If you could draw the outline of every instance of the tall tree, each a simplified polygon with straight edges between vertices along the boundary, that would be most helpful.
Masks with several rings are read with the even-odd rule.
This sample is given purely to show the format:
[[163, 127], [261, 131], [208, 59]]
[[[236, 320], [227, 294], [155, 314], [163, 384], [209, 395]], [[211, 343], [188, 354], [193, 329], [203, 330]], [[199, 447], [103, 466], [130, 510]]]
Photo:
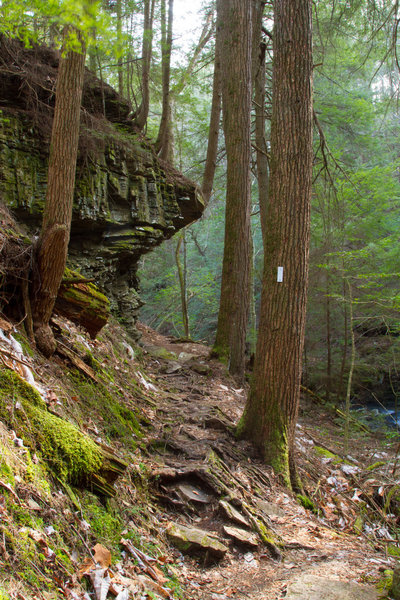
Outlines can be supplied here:
[[221, 36], [220, 53], [222, 80], [222, 106], [227, 166], [225, 232], [220, 304], [216, 338], [214, 348], [216, 354], [229, 360], [229, 371], [240, 379], [244, 377], [245, 345], [249, 308], [250, 266], [250, 216], [251, 200], [250, 177], [251, 145], [250, 137], [252, 40], [252, 0], [219, 0], [217, 6], [219, 26], [217, 34]]
[[269, 175], [268, 152], [266, 137], [266, 52], [267, 46], [263, 29], [263, 17], [266, 0], [253, 0], [253, 36], [252, 59], [252, 76], [254, 91], [254, 113], [255, 117], [254, 130], [258, 192], [262, 233], [264, 246], [266, 242], [266, 213], [268, 198], [268, 183]]
[[[210, 113], [210, 118], [207, 151], [202, 183], [202, 192], [206, 205], [209, 201], [212, 193], [213, 184], [217, 161], [218, 143], [219, 137], [221, 110], [221, 88], [222, 80], [221, 75], [220, 52], [220, 41], [221, 37], [218, 31], [219, 24], [217, 19], [216, 27], [215, 48], [212, 99]], [[220, 17], [220, 10], [218, 14]]]
[[295, 431], [300, 391], [307, 293], [312, 160], [312, 27], [311, 0], [275, 0], [274, 23], [273, 103], [271, 131], [271, 167], [266, 224], [268, 237], [265, 249], [259, 332], [254, 367], [254, 376], [244, 413], [238, 427], [238, 435], [252, 440], [261, 451], [265, 460], [283, 477], [287, 484], [297, 486], [293, 456]]
[[170, 76], [171, 64], [173, 13], [173, 0], [168, 0], [168, 17], [167, 19], [166, 0], [161, 0], [161, 33], [162, 67], [162, 112], [160, 125], [158, 135], [156, 142], [156, 148], [161, 158], [173, 164], [173, 135], [172, 128]]
[[121, 54], [122, 50], [122, 31], [123, 27], [122, 4], [122, 0], [116, 0], [116, 6], [117, 28], [117, 41], [119, 48], [119, 54], [117, 63], [118, 79], [118, 92], [122, 97], [124, 93], [124, 77], [123, 62]]
[[135, 123], [140, 129], [144, 129], [146, 125], [149, 111], [150, 99], [149, 83], [150, 77], [150, 70], [152, 50], [153, 28], [153, 20], [154, 16], [155, 0], [145, 0], [144, 5], [144, 19], [142, 45], [142, 64], [141, 85], [142, 99], [135, 117]]
[[51, 138], [46, 198], [41, 231], [36, 250], [36, 269], [31, 298], [34, 333], [39, 349], [48, 357], [55, 351], [56, 343], [49, 322], [63, 274], [65, 269], [70, 232], [79, 134], [80, 112], [84, 75], [85, 57], [85, 45], [78, 31], [73, 31], [81, 46], [80, 51], [68, 49], [70, 29], [67, 29], [64, 37], [65, 43], [60, 60], [56, 88], [56, 101]]

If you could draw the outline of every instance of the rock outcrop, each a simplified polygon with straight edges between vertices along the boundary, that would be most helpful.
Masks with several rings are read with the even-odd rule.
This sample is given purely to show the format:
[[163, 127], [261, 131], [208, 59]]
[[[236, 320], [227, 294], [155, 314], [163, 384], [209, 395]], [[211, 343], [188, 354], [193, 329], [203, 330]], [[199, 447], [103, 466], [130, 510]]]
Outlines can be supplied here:
[[[202, 198], [195, 184], [158, 159], [149, 141], [134, 129], [131, 119], [131, 106], [108, 85], [100, 81], [90, 72], [86, 71], [82, 111], [80, 145], [69, 255], [69, 265], [95, 281], [110, 299], [112, 308], [133, 334], [137, 313], [141, 303], [138, 293], [137, 267], [139, 258], [183, 227], [201, 216], [204, 206]], [[31, 234], [39, 229], [46, 188], [47, 164], [58, 60], [56, 53], [47, 48], [37, 47], [28, 50], [17, 42], [0, 38], [0, 195], [19, 221], [27, 225]]]

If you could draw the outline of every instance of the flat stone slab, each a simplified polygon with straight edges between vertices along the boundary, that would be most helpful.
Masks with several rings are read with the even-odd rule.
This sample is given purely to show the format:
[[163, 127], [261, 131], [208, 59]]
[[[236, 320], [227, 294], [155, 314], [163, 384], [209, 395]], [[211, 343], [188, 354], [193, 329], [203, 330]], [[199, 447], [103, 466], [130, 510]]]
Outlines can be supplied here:
[[200, 504], [207, 504], [211, 502], [211, 497], [207, 494], [201, 490], [192, 485], [183, 483], [183, 484], [178, 485], [177, 489], [182, 497], [187, 501], [194, 502]]
[[270, 502], [261, 500], [262, 499], [257, 499], [256, 504], [263, 514], [270, 517], [281, 517], [285, 516], [284, 510], [277, 505]]
[[173, 352], [170, 351], [163, 347], [152, 345], [143, 345], [144, 350], [148, 352], [153, 358], [158, 358], [169, 361], [177, 361], [177, 355]]
[[288, 586], [287, 593], [284, 600], [377, 600], [381, 595], [375, 588], [351, 582], [346, 582], [317, 576], [305, 573], [293, 583]]
[[178, 361], [181, 363], [185, 363], [192, 360], [197, 358], [195, 354], [188, 353], [184, 352], [181, 352], [178, 357]]
[[220, 500], [219, 505], [226, 517], [239, 524], [245, 527], [250, 528], [250, 524], [248, 520], [235, 508], [228, 502], [224, 500]]
[[245, 545], [253, 547], [257, 547], [259, 543], [259, 539], [255, 534], [245, 530], [234, 527], [224, 526], [223, 528], [225, 533], [230, 537], [234, 539], [235, 541]]
[[164, 372], [167, 374], [172, 374], [177, 372], [181, 370], [182, 368], [182, 364], [176, 361], [168, 361], [167, 364], [163, 370], [162, 368], [162, 372]]
[[170, 522], [167, 527], [166, 532], [171, 541], [183, 552], [187, 552], [187, 553], [199, 551], [206, 552], [216, 558], [222, 558], [228, 550], [228, 548], [208, 532], [194, 527], [187, 527], [177, 523]]
[[201, 375], [207, 375], [209, 374], [211, 370], [210, 366], [206, 364], [203, 362], [197, 361], [193, 361], [193, 360], [188, 363], [190, 368], [197, 373]]

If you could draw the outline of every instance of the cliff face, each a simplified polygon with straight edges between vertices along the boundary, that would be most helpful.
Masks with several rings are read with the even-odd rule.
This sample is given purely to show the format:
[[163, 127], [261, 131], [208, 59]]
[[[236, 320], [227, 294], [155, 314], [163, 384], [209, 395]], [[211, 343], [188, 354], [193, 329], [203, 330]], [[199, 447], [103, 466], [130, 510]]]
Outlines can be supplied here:
[[[130, 107], [112, 88], [97, 79], [87, 70], [83, 100], [80, 146], [69, 252], [69, 265], [78, 269], [86, 276], [94, 278], [110, 299], [112, 307], [132, 332], [139, 307], [137, 268], [140, 256], [171, 236], [178, 230], [201, 216], [204, 206], [201, 196], [194, 183], [188, 180], [158, 159], [148, 141], [133, 128], [130, 119]], [[26, 224], [32, 233], [39, 229], [46, 190], [47, 165], [58, 57], [47, 48], [24, 49], [18, 43], [6, 41], [3, 37], [0, 42], [0, 195], [20, 222]]]

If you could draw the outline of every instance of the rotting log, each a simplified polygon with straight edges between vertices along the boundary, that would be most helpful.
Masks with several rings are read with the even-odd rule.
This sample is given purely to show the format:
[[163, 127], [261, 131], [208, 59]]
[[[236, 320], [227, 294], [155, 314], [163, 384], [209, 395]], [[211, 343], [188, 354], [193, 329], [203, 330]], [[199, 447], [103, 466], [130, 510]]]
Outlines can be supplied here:
[[99, 473], [110, 485], [121, 475], [125, 472], [128, 467], [128, 463], [122, 459], [109, 447], [102, 444], [99, 444], [103, 460], [102, 466]]
[[102, 444], [98, 444], [102, 457], [102, 464], [98, 472], [91, 475], [88, 487], [97, 495], [107, 498], [112, 498], [117, 494], [113, 484], [119, 476], [121, 476], [126, 470], [128, 468], [128, 464], [122, 459], [110, 448]]
[[[108, 298], [98, 290], [98, 289], [93, 283], [80, 281], [76, 282], [71, 281], [71, 277], [63, 280], [59, 289], [55, 305], [55, 311], [61, 315], [69, 319], [76, 324], [82, 326], [89, 334], [91, 338], [95, 338], [97, 334], [107, 322], [110, 314], [110, 304]], [[76, 280], [82, 279], [78, 273], [73, 273]]]

